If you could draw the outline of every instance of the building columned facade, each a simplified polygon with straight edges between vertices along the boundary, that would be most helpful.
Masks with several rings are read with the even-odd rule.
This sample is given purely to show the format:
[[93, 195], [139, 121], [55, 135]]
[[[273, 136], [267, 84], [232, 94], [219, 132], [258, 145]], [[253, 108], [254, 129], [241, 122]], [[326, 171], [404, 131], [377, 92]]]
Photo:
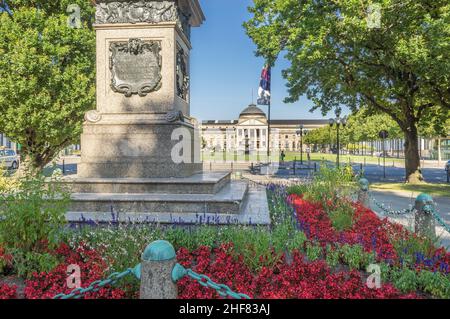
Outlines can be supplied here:
[[[238, 120], [215, 120], [203, 121], [201, 126], [202, 136], [202, 145], [204, 149], [219, 151], [239, 151], [243, 152], [247, 151], [266, 152], [268, 144], [269, 123], [265, 112], [255, 105], [251, 104], [241, 112]], [[300, 151], [301, 145], [301, 137], [299, 133], [300, 126], [303, 126], [303, 135], [309, 131], [315, 129], [328, 125], [328, 120], [315, 120], [290, 119], [286, 120], [270, 120], [270, 146], [272, 150], [278, 149], [288, 151]]]

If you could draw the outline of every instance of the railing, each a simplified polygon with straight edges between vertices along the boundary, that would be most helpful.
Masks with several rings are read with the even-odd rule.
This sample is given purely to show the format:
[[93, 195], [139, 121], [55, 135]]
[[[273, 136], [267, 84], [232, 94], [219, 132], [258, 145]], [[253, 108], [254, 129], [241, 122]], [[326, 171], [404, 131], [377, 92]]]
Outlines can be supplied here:
[[415, 206], [399, 210], [394, 210], [389, 208], [383, 203], [376, 200], [369, 190], [369, 183], [367, 179], [361, 178], [359, 181], [360, 188], [358, 194], [358, 201], [368, 208], [372, 202], [380, 209], [382, 214], [392, 217], [396, 217], [409, 215], [413, 215], [414, 219], [414, 230], [416, 234], [434, 238], [436, 237], [436, 223], [443, 227], [446, 232], [450, 233], [450, 226], [446, 224], [437, 210], [434, 200], [430, 195], [423, 193], [416, 197]]
[[169, 242], [160, 240], [149, 244], [143, 253], [141, 263], [120, 273], [113, 273], [104, 280], [100, 280], [93, 282], [86, 288], [77, 288], [73, 290], [68, 294], [59, 294], [53, 297], [53, 299], [80, 299], [89, 293], [98, 291], [104, 287], [114, 285], [127, 276], [133, 275], [141, 281], [140, 290], [140, 299], [176, 299], [178, 294], [177, 282], [183, 278], [187, 277], [198, 282], [201, 286], [216, 290], [219, 295], [223, 297], [230, 297], [236, 299], [251, 299], [248, 295], [232, 291], [231, 288], [224, 284], [220, 284], [215, 282], [205, 275], [196, 273], [191, 269], [187, 269], [176, 262], [176, 255], [175, 250]]

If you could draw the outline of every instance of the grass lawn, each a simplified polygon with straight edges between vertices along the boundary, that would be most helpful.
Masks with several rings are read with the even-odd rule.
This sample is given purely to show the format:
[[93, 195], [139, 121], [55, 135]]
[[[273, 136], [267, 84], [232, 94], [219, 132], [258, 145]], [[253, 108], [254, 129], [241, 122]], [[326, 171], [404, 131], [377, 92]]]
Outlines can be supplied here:
[[[364, 163], [364, 158], [366, 161], [366, 163], [378, 164], [378, 160], [380, 160], [380, 164], [384, 163], [383, 162], [383, 158], [379, 158], [374, 156], [347, 155], [343, 154], [344, 155], [340, 155], [340, 163], [348, 163], [349, 161], [352, 163]], [[336, 162], [336, 154], [311, 153], [311, 160], [316, 161], [321, 161], [323, 160], [332, 162]], [[295, 159], [300, 160], [300, 152], [287, 152], [285, 161], [291, 161]], [[404, 163], [404, 159], [390, 158], [386, 158], [386, 166], [392, 165], [393, 162], [398, 163]], [[304, 152], [303, 157], [304, 161], [307, 159], [307, 155]]]
[[375, 183], [370, 185], [371, 189], [384, 190], [397, 190], [413, 192], [415, 196], [421, 193], [427, 193], [432, 196], [445, 197], [450, 197], [450, 184], [415, 184], [393, 183]]
[[[205, 161], [244, 161], [267, 162], [267, 156], [265, 152], [257, 154], [245, 155], [241, 153], [239, 154], [234, 154], [231, 152], [217, 152], [213, 153], [207, 152], [202, 152], [202, 159]], [[384, 159], [373, 156], [343, 155], [341, 155], [340, 159], [341, 163], [348, 163], [349, 161], [353, 163], [364, 163], [364, 159], [367, 163], [378, 164], [378, 159], [382, 165]], [[321, 161], [323, 160], [331, 162], [336, 162], [336, 154], [311, 153], [311, 161]], [[293, 152], [287, 151], [285, 161], [292, 161], [296, 159], [299, 161], [301, 156], [300, 152]], [[390, 158], [386, 158], [386, 166], [392, 165], [393, 162], [398, 163], [404, 163], [404, 159]], [[272, 151], [271, 157], [271, 161], [276, 161], [280, 160], [280, 151]], [[306, 153], [303, 153], [303, 160], [306, 161], [307, 157]]]

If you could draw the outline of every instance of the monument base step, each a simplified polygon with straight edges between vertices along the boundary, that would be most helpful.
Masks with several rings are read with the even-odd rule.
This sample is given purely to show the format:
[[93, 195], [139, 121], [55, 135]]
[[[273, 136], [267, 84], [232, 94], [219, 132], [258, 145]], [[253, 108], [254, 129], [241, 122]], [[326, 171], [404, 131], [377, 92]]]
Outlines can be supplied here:
[[189, 177], [179, 178], [92, 178], [66, 177], [62, 182], [68, 185], [72, 193], [87, 193], [126, 194], [156, 193], [157, 194], [216, 194], [230, 182], [231, 177], [231, 172], [204, 172]]
[[149, 213], [174, 213], [181, 214], [185, 213], [208, 214], [239, 214], [248, 191], [248, 183], [240, 181], [233, 181], [224, 186], [217, 194], [190, 194], [162, 193], [130, 193], [126, 194], [120, 193], [73, 193], [71, 196], [72, 201], [69, 211], [73, 212], [116, 213], [128, 212]]
[[167, 212], [141, 212], [131, 211], [123, 212], [111, 211], [105, 212], [83, 211], [70, 211], [66, 213], [66, 219], [71, 223], [75, 225], [92, 224], [96, 225], [103, 224], [130, 223], [155, 224], [204, 225], [231, 225], [235, 224], [244, 225], [258, 225], [267, 226], [271, 224], [268, 203], [265, 188], [258, 185], [254, 185], [249, 187], [247, 194], [241, 204], [240, 210], [238, 214], [222, 213], [189, 213], [185, 212], [181, 213]]

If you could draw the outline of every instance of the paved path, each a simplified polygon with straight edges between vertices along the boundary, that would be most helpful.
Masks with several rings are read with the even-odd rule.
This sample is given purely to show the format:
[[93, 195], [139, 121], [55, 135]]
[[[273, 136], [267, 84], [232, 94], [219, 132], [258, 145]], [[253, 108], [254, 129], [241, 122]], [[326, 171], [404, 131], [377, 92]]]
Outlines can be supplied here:
[[[364, 174], [370, 183], [382, 182], [393, 183], [405, 182], [405, 169], [402, 167], [393, 167], [392, 164], [386, 166], [386, 178], [384, 178], [384, 168], [375, 164], [371, 164], [363, 165]], [[423, 168], [422, 170], [425, 180], [429, 183], [445, 183], [447, 179], [446, 173], [443, 167], [441, 168]], [[307, 177], [314, 173], [314, 169], [320, 169], [321, 162], [312, 162], [308, 164], [306, 161], [304, 166], [296, 164], [295, 176]], [[278, 176], [285, 176], [294, 175], [293, 162], [286, 162], [281, 164], [280, 168], [277, 173]], [[361, 169], [361, 164], [352, 164], [354, 172], [359, 173]], [[327, 161], [327, 165], [333, 165], [335, 164]]]
[[[373, 190], [372, 195], [377, 201], [382, 203], [390, 209], [397, 210], [402, 210], [414, 206], [415, 199], [418, 194], [417, 192], [393, 191], [387, 191]], [[434, 197], [437, 209], [444, 222], [450, 225], [450, 197]], [[414, 228], [414, 219], [413, 214], [407, 214], [409, 215], [397, 217], [389, 217], [390, 220], [401, 224], [411, 230]], [[437, 226], [437, 234], [441, 240], [440, 244], [448, 249], [450, 248], [450, 234], [444, 230], [442, 226]], [[375, 211], [380, 217], [384, 217], [381, 210], [371, 201], [371, 209]]]

